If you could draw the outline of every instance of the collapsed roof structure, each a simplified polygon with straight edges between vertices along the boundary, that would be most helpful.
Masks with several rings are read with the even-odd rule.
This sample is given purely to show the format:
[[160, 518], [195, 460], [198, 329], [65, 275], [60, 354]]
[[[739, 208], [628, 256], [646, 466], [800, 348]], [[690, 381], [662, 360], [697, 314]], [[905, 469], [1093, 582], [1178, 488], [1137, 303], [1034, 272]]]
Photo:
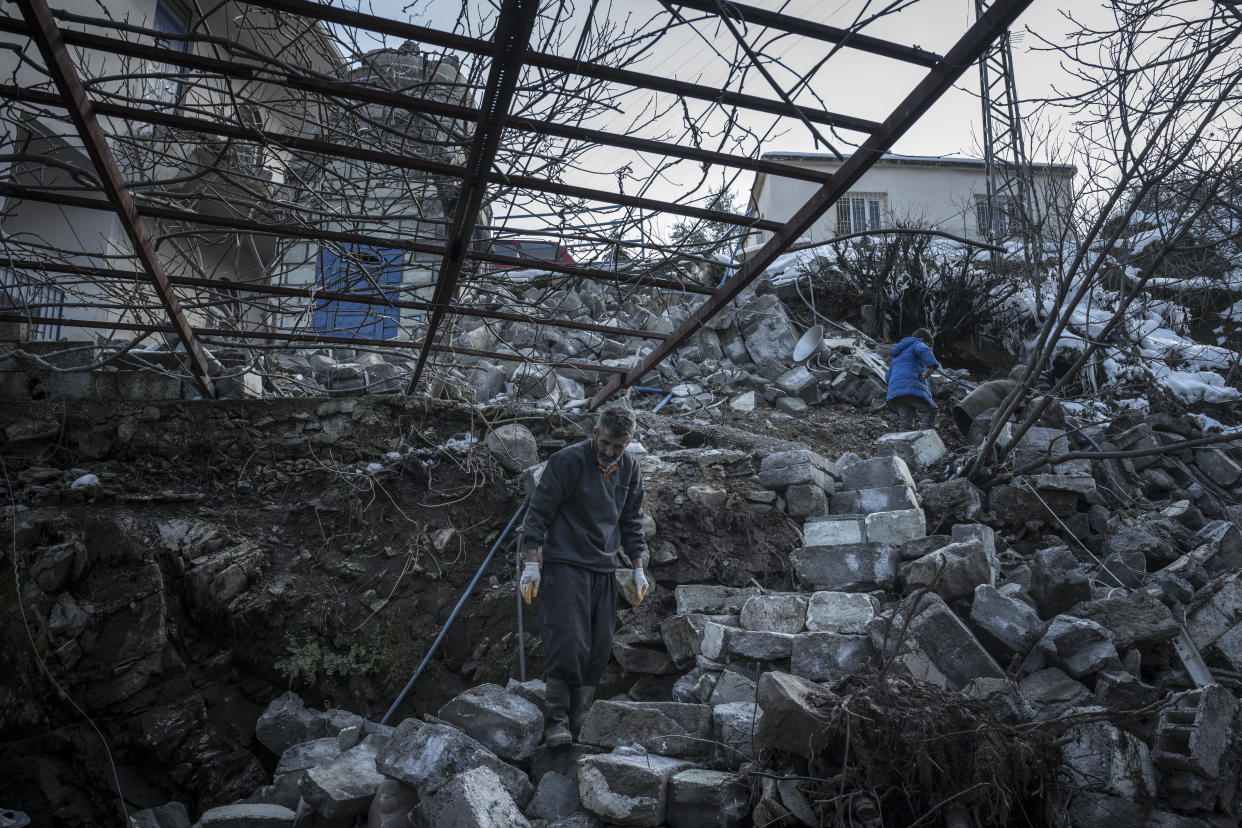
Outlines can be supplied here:
[[[18, 275], [16, 287], [55, 285], [66, 280], [91, 286], [88, 318], [10, 296], [0, 322], [57, 324], [164, 335], [205, 397], [215, 396], [205, 344], [215, 347], [383, 347], [413, 355], [408, 390], [418, 389], [429, 365], [448, 365], [461, 356], [522, 362], [546, 360], [546, 355], [463, 348], [450, 336], [455, 318], [498, 319], [647, 340], [653, 345], [626, 367], [585, 361], [575, 366], [612, 377], [593, 393], [592, 408], [637, 382], [721, 311], [832, 206], [964, 74], [1029, 4], [1029, 0], [997, 0], [942, 55], [863, 33], [891, 9], [841, 28], [745, 4], [690, 0], [653, 5], [653, 17], [632, 33], [593, 18], [594, 4], [582, 25], [564, 3], [506, 0], [477, 36], [410, 23], [308, 0], [230, 2], [188, 21], [184, 33], [51, 9], [45, 0], [14, 0], [22, 17], [0, 17], [0, 31], [22, 56], [1, 89], [8, 124], [83, 150], [90, 162], [53, 187], [36, 170], [67, 163], [34, 151], [15, 152], [0, 186], [6, 212], [24, 202], [114, 214], [129, 246], [96, 256], [5, 238], [0, 266]], [[564, 284], [597, 282], [619, 289], [650, 288], [698, 295], [702, 300], [674, 330], [664, 333], [546, 314], [487, 301], [488, 286], [529, 261], [488, 249], [495, 226], [529, 236], [551, 237], [575, 252], [575, 263], [541, 262], [539, 268]], [[785, 176], [817, 184], [814, 194], [783, 223], [701, 206], [701, 186], [665, 193], [664, 183], [677, 165], [717, 169]], [[647, 241], [642, 228], [678, 219], [772, 232], [770, 239], [716, 285], [667, 274], [669, 260], [704, 252]], [[882, 119], [828, 111], [831, 90], [820, 68], [848, 52], [925, 73]], [[719, 85], [692, 82], [643, 68], [642, 56], [677, 49], [688, 31], [702, 33], [722, 26], [736, 49]], [[323, 252], [330, 244], [340, 251], [390, 251], [418, 257], [428, 276], [417, 285], [374, 279], [326, 281]], [[774, 129], [804, 129], [843, 160], [832, 174], [760, 158], [762, 136], [743, 125], [748, 112], [770, 118]], [[376, 187], [326, 200], [314, 182], [363, 167], [395, 175], [384, 187], [435, 191], [437, 211], [419, 196], [413, 221], [371, 204]], [[250, 277], [229, 280], [194, 262], [180, 266], [168, 256], [176, 238], [210, 236], [219, 248], [253, 246], [258, 264]], [[362, 38], [404, 40], [425, 65], [420, 74], [362, 70], [333, 53], [332, 40], [358, 45]], [[400, 330], [378, 336], [307, 323], [316, 302], [394, 315]], [[814, 45], [817, 61], [789, 84], [773, 72], [791, 41]], [[159, 76], [176, 90], [161, 101], [118, 81], [117, 59], [132, 79]], [[159, 141], [165, 155], [138, 165], [133, 148]], [[617, 268], [617, 251], [638, 246], [637, 267]], [[258, 315], [219, 311], [232, 304], [260, 309]], [[397, 128], [377, 117], [375, 108], [401, 116]], [[225, 185], [194, 186], [212, 175], [232, 178]], [[600, 147], [609, 151], [609, 170], [596, 169]], [[217, 151], [193, 154], [183, 148], [193, 141]], [[602, 232], [600, 216], [622, 214]], [[227, 22], [210, 25], [225, 6]]]

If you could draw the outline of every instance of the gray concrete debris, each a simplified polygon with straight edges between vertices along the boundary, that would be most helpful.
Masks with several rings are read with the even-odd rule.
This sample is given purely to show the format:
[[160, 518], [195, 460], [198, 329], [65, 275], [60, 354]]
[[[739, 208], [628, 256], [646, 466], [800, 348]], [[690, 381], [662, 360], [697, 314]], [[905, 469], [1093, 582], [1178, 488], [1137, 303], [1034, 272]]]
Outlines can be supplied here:
[[295, 824], [296, 818], [295, 812], [283, 806], [268, 804], [232, 804], [209, 809], [201, 815], [193, 828], [290, 828]]
[[408, 718], [398, 727], [389, 744], [376, 758], [376, 767], [381, 773], [414, 786], [424, 798], [459, 773], [480, 766], [491, 769], [520, 807], [524, 807], [533, 794], [533, 786], [525, 773], [503, 761], [483, 745], [455, 728], [441, 724], [424, 724]]
[[1155, 748], [1152, 758], [1162, 769], [1188, 771], [1210, 780], [1215, 780], [1220, 770], [1222, 758], [1233, 739], [1232, 725], [1239, 701], [1226, 689], [1219, 686], [1210, 686], [1182, 694], [1161, 710], [1157, 726]]
[[316, 739], [329, 737], [338, 738], [342, 731], [355, 726], [366, 727], [369, 723], [361, 716], [351, 711], [339, 709], [333, 709], [323, 712], [313, 712], [307, 733], [307, 739]]
[[[131, 814], [129, 828], [190, 828], [191, 822], [186, 808], [181, 802], [170, 802], [163, 805], [142, 810]], [[30, 824], [29, 818], [22, 814], [23, 820], [12, 816], [15, 812], [0, 809], [0, 828], [23, 828]]]
[[518, 423], [508, 423], [500, 426], [490, 432], [485, 439], [485, 445], [502, 467], [514, 474], [539, 463], [538, 444], [532, 432], [525, 426]]
[[840, 468], [841, 488], [847, 490], [879, 489], [900, 486], [915, 489], [915, 483], [905, 461], [897, 457], [887, 456], [863, 460]]
[[1235, 619], [1242, 618], [1242, 573], [1234, 573], [1217, 579], [1198, 592], [1191, 607], [1187, 613], [1186, 628], [1193, 643], [1201, 650], [1205, 650], [1237, 625]]
[[873, 661], [876, 653], [868, 635], [845, 635], [834, 632], [815, 632], [798, 635], [794, 639], [791, 657], [791, 672], [795, 675], [830, 684], [834, 684], [857, 671], [861, 667]]
[[737, 613], [746, 600], [763, 592], [759, 587], [736, 588], [723, 586], [692, 584], [694, 585], [678, 585], [674, 590], [677, 614], [699, 613], [706, 614]]
[[1103, 670], [1116, 670], [1121, 668], [1120, 660], [1110, 632], [1096, 622], [1062, 614], [1052, 619], [1044, 635], [1029, 656], [1023, 667], [1031, 673], [1049, 666], [1059, 666], [1074, 678], [1080, 679], [1091, 676]]
[[534, 705], [543, 712], [546, 702], [546, 686], [544, 681], [540, 679], [531, 679], [521, 682], [511, 677], [506, 684], [505, 691], [517, 695]]
[[929, 526], [935, 531], [956, 523], [969, 523], [979, 521], [983, 514], [983, 500], [981, 491], [969, 481], [961, 477], [942, 482], [924, 482], [919, 490], [919, 496], [928, 519]]
[[755, 758], [754, 734], [762, 719], [762, 709], [753, 701], [723, 703], [712, 708], [713, 737], [716, 743], [717, 759], [729, 767], [736, 767], [746, 760]]
[[701, 654], [701, 643], [708, 616], [698, 613], [689, 613], [671, 616], [663, 621], [660, 626], [660, 635], [669, 656], [679, 669], [685, 669], [694, 663], [695, 656]]
[[786, 488], [784, 494], [787, 512], [791, 517], [800, 518], [825, 515], [829, 513], [829, 499], [824, 489], [814, 484], [793, 484]]
[[756, 682], [745, 676], [733, 670], [725, 670], [720, 675], [713, 686], [709, 697], [705, 703], [713, 707], [723, 704], [735, 702], [751, 702], [755, 701]]
[[307, 741], [312, 719], [316, 712], [306, 708], [301, 698], [291, 690], [276, 698], [260, 716], [256, 724], [256, 738], [276, 755], [280, 755], [293, 745]]
[[739, 622], [742, 629], [784, 633], [797, 633], [802, 631], [806, 623], [807, 609], [807, 600], [805, 596], [785, 593], [778, 593], [749, 598], [741, 608]]
[[554, 821], [580, 811], [581, 805], [578, 794], [576, 778], [572, 778], [556, 772], [549, 772], [542, 777], [536, 787], [535, 793], [525, 812], [528, 818]]
[[1088, 577], [1067, 547], [1052, 547], [1037, 552], [1031, 566], [1031, 587], [1030, 594], [1042, 619], [1050, 619], [1082, 601], [1089, 600], [1092, 596]]
[[919, 588], [929, 588], [947, 601], [971, 597], [980, 585], [994, 586], [996, 573], [992, 568], [982, 543], [977, 540], [965, 543], [952, 543], [915, 561], [905, 565], [902, 569], [902, 578], [906, 592]]
[[[1004, 678], [1004, 672], [968, 629], [938, 595], [930, 593], [923, 596], [908, 626], [910, 638], [945, 678], [949, 689], [959, 690], [975, 678]], [[873, 637], [883, 636], [878, 624], [873, 624]], [[874, 642], [878, 648], [892, 645], [881, 640]]]
[[1132, 673], [1124, 671], [1101, 671], [1096, 678], [1094, 695], [1097, 702], [1108, 709], [1127, 710], [1138, 710], [1158, 702], [1162, 693], [1154, 686], [1144, 683]]
[[1093, 722], [1071, 726], [1066, 733], [1066, 740], [1062, 747], [1064, 770], [1070, 782], [1080, 788], [1101, 792], [1135, 801], [1145, 800], [1155, 795], [1155, 775], [1148, 746], [1135, 736], [1119, 729], [1109, 722]]
[[782, 492], [791, 485], [804, 484], [813, 484], [829, 494], [835, 490], [836, 465], [821, 455], [805, 449], [771, 453], [762, 460], [759, 473], [760, 485], [778, 492]]
[[815, 590], [838, 591], [862, 591], [876, 589], [890, 589], [895, 585], [900, 554], [898, 546], [886, 544], [859, 543], [832, 547], [804, 547], [791, 553], [790, 558], [800, 583]]
[[275, 770], [275, 777], [279, 778], [287, 774], [299, 772], [318, 765], [328, 764], [338, 758], [342, 752], [338, 738], [326, 737], [291, 746], [283, 752]]
[[789, 752], [808, 758], [816, 755], [817, 748], [813, 743], [815, 734], [825, 725], [824, 711], [840, 704], [840, 698], [821, 685], [808, 679], [770, 670], [762, 675], [757, 683], [757, 702], [763, 713], [754, 736], [755, 746], [760, 749], [771, 749]]
[[437, 716], [480, 742], [502, 759], [517, 762], [527, 758], [539, 743], [543, 728], [543, 715], [536, 705], [494, 684], [482, 684], [462, 692], [439, 709]]
[[703, 655], [710, 659], [725, 662], [734, 659], [750, 659], [760, 661], [775, 661], [789, 657], [794, 636], [786, 633], [767, 632], [730, 627], [708, 621], [705, 625], [704, 634], [701, 646]]
[[1086, 686], [1070, 677], [1061, 668], [1051, 667], [1033, 673], [1020, 681], [1018, 687], [1020, 694], [1029, 702], [1040, 720], [1054, 718], [1066, 710], [1079, 705], [1089, 698], [1090, 692]]
[[419, 799], [417, 791], [413, 787], [390, 778], [385, 777], [378, 787], [367, 816], [367, 828], [413, 828], [409, 817], [410, 812], [417, 807]]
[[893, 456], [901, 458], [910, 470], [920, 470], [926, 468], [944, 457], [947, 450], [938, 433], [933, 429], [916, 431], [889, 433], [877, 438], [875, 448], [878, 456]]
[[749, 806], [750, 792], [748, 787], [737, 780], [733, 774], [715, 770], [689, 769], [676, 774], [669, 780], [666, 819], [671, 828], [740, 828], [749, 823], [750, 811]]
[[419, 808], [424, 824], [438, 828], [494, 828], [498, 826], [517, 828], [529, 828], [530, 824], [493, 771], [485, 767], [476, 767], [458, 774], [420, 802]]
[[666, 756], [642, 753], [632, 754], [615, 752], [582, 758], [577, 765], [578, 793], [584, 808], [610, 822], [634, 826], [659, 826], [666, 819], [668, 782], [674, 775], [693, 766], [691, 762]]
[[865, 515], [832, 515], [814, 517], [805, 521], [803, 529], [804, 544], [809, 547], [830, 547], [865, 543], [866, 539], [866, 530]]
[[1118, 652], [1124, 652], [1133, 648], [1146, 649], [1170, 640], [1178, 634], [1179, 628], [1169, 608], [1152, 594], [1145, 591], [1139, 591], [1126, 596], [1108, 597], [1081, 603], [1073, 608], [1073, 615], [1096, 622], [1109, 631]]
[[300, 780], [299, 789], [304, 800], [319, 814], [329, 819], [348, 819], [367, 811], [383, 777], [376, 768], [376, 756], [388, 739], [373, 735], [326, 765], [318, 765], [307, 770]]
[[592, 705], [584, 721], [578, 737], [579, 742], [606, 748], [638, 745], [649, 752], [684, 757], [710, 756], [711, 708], [700, 704], [683, 704], [675, 702], [642, 702], [607, 700], [599, 700]]
[[1020, 600], [1003, 595], [994, 587], [988, 584], [979, 584], [974, 590], [969, 622], [981, 642], [1003, 661], [1014, 655], [1025, 656], [1044, 634], [1047, 625], [1030, 605]]
[[873, 512], [896, 511], [920, 508], [919, 500], [911, 489], [903, 485], [890, 487], [858, 490], [840, 490], [831, 495], [829, 510], [831, 514], [854, 515], [865, 515]]
[[817, 591], [811, 595], [807, 606], [805, 626], [810, 632], [834, 632], [844, 634], [860, 634], [866, 632], [869, 624], [875, 618], [876, 612], [875, 600], [867, 594], [829, 591]]
[[910, 540], [926, 536], [926, 524], [924, 512], [918, 508], [895, 511], [869, 513], [865, 517], [866, 540], [871, 543], [880, 543], [900, 545]]

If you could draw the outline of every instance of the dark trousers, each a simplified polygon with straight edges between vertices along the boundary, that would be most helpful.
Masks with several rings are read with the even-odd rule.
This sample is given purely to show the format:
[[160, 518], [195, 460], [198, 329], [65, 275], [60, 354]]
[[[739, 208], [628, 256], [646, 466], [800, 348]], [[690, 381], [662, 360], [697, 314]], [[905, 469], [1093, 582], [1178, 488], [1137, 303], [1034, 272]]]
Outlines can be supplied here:
[[564, 681], [571, 687], [596, 686], [610, 656], [617, 615], [617, 583], [613, 572], [598, 572], [564, 563], [544, 562], [539, 602], [543, 642], [546, 658], [546, 676]]
[[934, 427], [938, 411], [936, 407], [920, 396], [914, 395], [902, 395], [888, 401], [888, 406], [899, 414], [899, 427], [901, 431], [912, 431], [916, 414], [921, 412], [922, 416], [921, 428], [929, 429]]

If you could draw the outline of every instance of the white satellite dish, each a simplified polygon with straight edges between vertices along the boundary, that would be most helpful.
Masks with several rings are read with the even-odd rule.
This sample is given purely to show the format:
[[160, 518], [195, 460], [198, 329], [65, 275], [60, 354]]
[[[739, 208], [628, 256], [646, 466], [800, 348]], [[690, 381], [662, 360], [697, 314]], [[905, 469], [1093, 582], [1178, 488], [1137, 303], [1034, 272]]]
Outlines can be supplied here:
[[801, 362], [819, 352], [823, 347], [824, 334], [822, 325], [816, 324], [809, 329], [799, 340], [794, 349], [793, 358], [795, 362]]

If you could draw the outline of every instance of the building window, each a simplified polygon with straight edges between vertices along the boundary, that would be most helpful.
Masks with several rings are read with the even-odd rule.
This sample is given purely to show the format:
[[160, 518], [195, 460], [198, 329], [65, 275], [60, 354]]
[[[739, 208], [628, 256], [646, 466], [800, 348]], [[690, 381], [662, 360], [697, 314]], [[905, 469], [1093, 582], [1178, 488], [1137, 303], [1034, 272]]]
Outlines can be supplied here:
[[[184, 53], [188, 51], [188, 41], [183, 36], [189, 34], [190, 13], [188, 6], [177, 0], [159, 0], [156, 6], [152, 28], [164, 34], [175, 36], [157, 38], [156, 46]], [[146, 96], [148, 100], [174, 108], [181, 102], [184, 93], [182, 77], [185, 73], [184, 67], [174, 64], [152, 62], [150, 69], [151, 73]]]
[[985, 238], [993, 237], [998, 238], [1005, 238], [1020, 232], [1022, 222], [1018, 206], [1010, 196], [996, 196], [995, 201], [997, 206], [994, 227], [989, 219], [989, 210], [986, 196], [976, 196], [976, 209], [977, 231], [979, 236]]
[[882, 218], [885, 208], [886, 195], [882, 193], [848, 193], [837, 202], [837, 235], [846, 235], [880, 229]]

